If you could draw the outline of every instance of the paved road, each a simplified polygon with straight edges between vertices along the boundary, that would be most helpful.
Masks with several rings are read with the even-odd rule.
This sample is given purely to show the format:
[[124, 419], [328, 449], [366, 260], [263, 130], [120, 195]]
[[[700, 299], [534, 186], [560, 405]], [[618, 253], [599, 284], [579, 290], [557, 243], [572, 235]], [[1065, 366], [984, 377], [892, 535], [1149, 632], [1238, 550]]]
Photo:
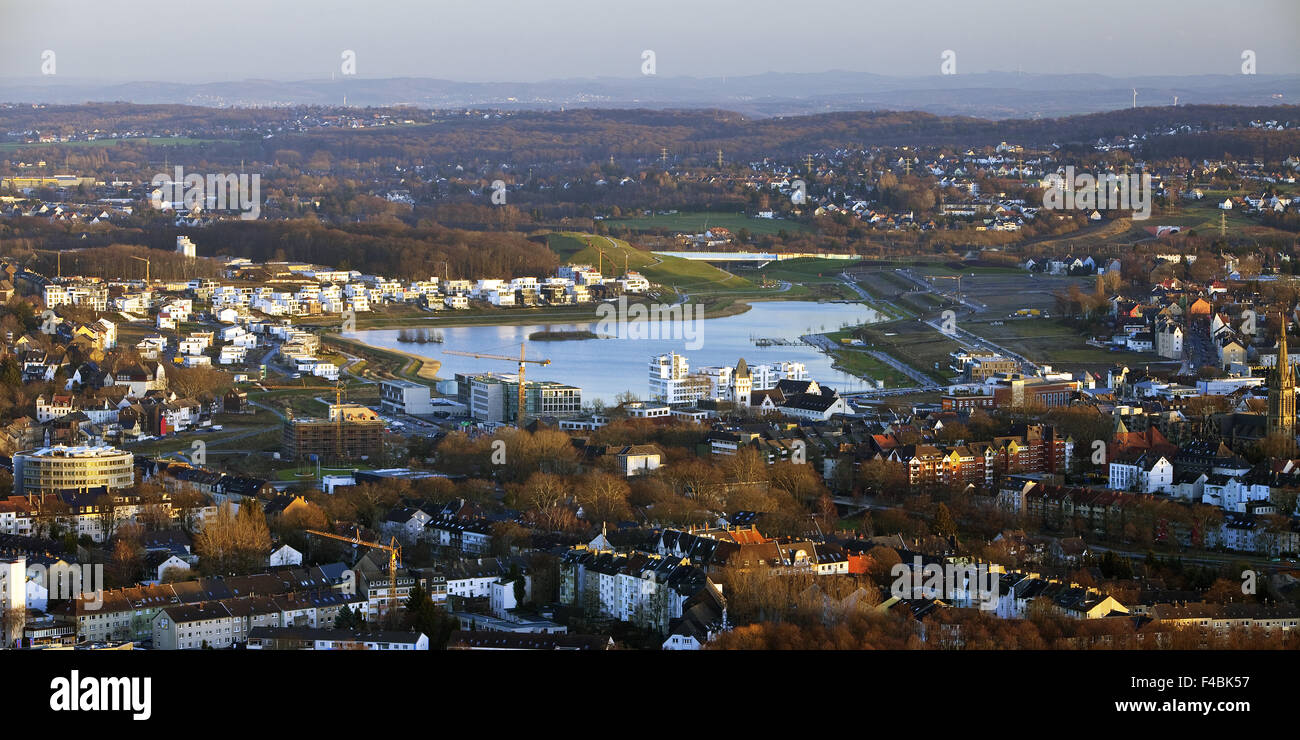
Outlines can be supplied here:
[[1038, 371], [1038, 366], [1023, 356], [1004, 347], [962, 328], [958, 325], [954, 325], [952, 332], [944, 332], [944, 321], [942, 317], [927, 319], [925, 323], [944, 335], [949, 337], [968, 350], [996, 352], [1006, 357], [1017, 360], [1026, 368], [1032, 371]]
[[940, 385], [921, 372], [901, 362], [884, 352], [873, 350], [857, 349], [836, 344], [823, 334], [808, 334], [801, 337], [803, 341], [830, 354], [832, 350], [860, 351], [872, 356], [919, 383], [917, 387], [906, 389], [892, 389], [857, 391], [841, 395], [896, 395], [902, 392], [914, 392], [941, 387]]
[[893, 302], [883, 299], [877, 299], [873, 297], [853, 279], [847, 271], [840, 274], [841, 280], [861, 297], [863, 301], [873, 305], [882, 305], [886, 306], [894, 312], [895, 316], [902, 318], [912, 315], [912, 312], [903, 309]]
[[273, 412], [282, 422], [287, 421], [286, 417], [278, 408], [256, 401], [250, 400], [248, 404]]
[[868, 354], [885, 363], [919, 383], [922, 389], [930, 389], [942, 387], [941, 385], [922, 372], [894, 358], [883, 351], [873, 350], [865, 350]]
[[966, 306], [973, 312], [981, 312], [989, 310], [987, 305], [961, 295], [940, 290], [933, 284], [915, 275], [911, 270], [904, 268], [897, 268], [896, 272], [919, 286], [923, 291], [937, 294]]

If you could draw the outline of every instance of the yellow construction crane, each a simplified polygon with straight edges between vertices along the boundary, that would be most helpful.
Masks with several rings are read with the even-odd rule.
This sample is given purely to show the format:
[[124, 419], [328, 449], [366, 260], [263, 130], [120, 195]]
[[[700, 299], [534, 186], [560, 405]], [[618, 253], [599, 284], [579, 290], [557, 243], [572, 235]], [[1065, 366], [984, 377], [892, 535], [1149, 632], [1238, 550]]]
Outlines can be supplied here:
[[61, 268], [61, 259], [62, 251], [32, 248], [33, 253], [39, 253], [56, 254], [56, 261], [57, 277], [61, 279], [62, 275]]
[[394, 536], [388, 545], [366, 541], [354, 536], [350, 537], [312, 529], [305, 529], [307, 533], [350, 543], [354, 545], [366, 546], [386, 551], [389, 555], [389, 571], [388, 614], [395, 613], [398, 601], [397, 590], [397, 571], [401, 556], [401, 548]]
[[521, 429], [524, 425], [526, 416], [525, 363], [533, 363], [545, 366], [552, 362], [548, 359], [525, 359], [525, 344], [521, 342], [519, 358], [503, 355], [467, 352], [454, 350], [444, 350], [444, 354], [449, 354], [484, 359], [491, 359], [518, 363], [518, 397], [517, 424]]
[[[612, 257], [606, 254], [598, 247], [591, 243], [592, 248], [598, 252], [598, 274], [604, 275], [603, 262], [604, 259], [609, 259], [613, 267], [617, 269], [617, 261]], [[625, 252], [624, 257], [624, 274], [628, 273], [628, 256]]]
[[342, 401], [343, 385], [342, 381], [335, 381], [335, 393], [336, 399], [335, 408], [336, 426], [335, 424], [336, 442], [336, 459], [340, 461], [344, 459], [343, 434], [343, 416]]
[[946, 279], [955, 280], [957, 281], [957, 291], [959, 295], [961, 292], [961, 284], [962, 276], [960, 275], [955, 276], [939, 275], [931, 275], [933, 276], [928, 276], [930, 280]]
[[135, 256], [130, 256], [130, 258], [136, 260], [141, 261], [145, 263], [145, 282], [146, 284], [150, 283], [150, 260], [147, 258]]

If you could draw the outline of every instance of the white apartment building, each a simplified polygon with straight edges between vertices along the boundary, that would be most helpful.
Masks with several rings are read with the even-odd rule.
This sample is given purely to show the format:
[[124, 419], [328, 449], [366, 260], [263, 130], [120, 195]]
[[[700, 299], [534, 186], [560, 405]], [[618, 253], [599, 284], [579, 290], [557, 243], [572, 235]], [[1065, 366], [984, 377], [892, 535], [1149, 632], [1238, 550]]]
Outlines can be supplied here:
[[692, 375], [689, 371], [689, 364], [686, 357], [673, 353], [669, 353], [651, 358], [649, 365], [649, 391], [651, 400], [669, 404], [686, 404], [710, 397], [711, 391], [711, 382], [709, 378], [701, 375]]
[[1158, 493], [1173, 493], [1173, 464], [1162, 455], [1144, 454], [1132, 460], [1110, 462], [1109, 467], [1108, 487], [1112, 489], [1151, 494]]

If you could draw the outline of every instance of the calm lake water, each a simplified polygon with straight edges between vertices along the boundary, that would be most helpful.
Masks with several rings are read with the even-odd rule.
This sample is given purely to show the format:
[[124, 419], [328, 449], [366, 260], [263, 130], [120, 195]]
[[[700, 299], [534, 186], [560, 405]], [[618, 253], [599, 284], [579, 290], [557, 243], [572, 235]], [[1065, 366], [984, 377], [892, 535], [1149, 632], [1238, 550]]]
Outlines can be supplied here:
[[399, 329], [380, 329], [351, 332], [344, 335], [375, 347], [400, 350], [440, 361], [439, 377], [451, 380], [459, 372], [516, 372], [512, 363], [444, 354], [444, 349], [518, 356], [520, 342], [525, 343], [527, 357], [551, 359], [550, 366], [528, 365], [528, 378], [561, 382], [581, 387], [584, 402], [596, 399], [612, 404], [617, 394], [628, 391], [643, 399], [649, 397], [648, 368], [651, 357], [674, 351], [687, 357], [691, 367], [734, 364], [743, 356], [750, 365], [790, 360], [804, 362], [812, 378], [837, 390], [864, 390], [867, 382], [832, 368], [830, 357], [804, 343], [785, 346], [755, 346], [756, 338], [797, 341], [800, 335], [879, 321], [882, 317], [862, 303], [754, 302], [750, 310], [738, 315], [702, 320], [698, 332], [671, 321], [657, 322], [658, 334], [648, 325], [640, 336], [681, 338], [619, 338], [554, 341], [529, 341], [527, 336], [538, 331], [598, 331], [597, 322], [444, 327], [437, 320], [417, 324], [443, 333], [444, 343], [399, 343]]

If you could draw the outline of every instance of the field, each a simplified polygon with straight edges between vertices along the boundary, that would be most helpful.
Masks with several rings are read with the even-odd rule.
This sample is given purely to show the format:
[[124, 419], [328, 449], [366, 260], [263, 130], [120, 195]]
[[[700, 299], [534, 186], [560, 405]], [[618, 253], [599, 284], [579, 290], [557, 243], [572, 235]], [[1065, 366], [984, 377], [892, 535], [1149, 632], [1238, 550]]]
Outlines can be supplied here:
[[898, 321], [865, 327], [862, 332], [867, 345], [864, 349], [880, 350], [941, 382], [947, 382], [953, 373], [949, 368], [951, 360], [950, 353], [961, 349], [960, 345], [924, 323], [916, 321]]
[[749, 277], [755, 282], [762, 285], [777, 281], [787, 282], [806, 290], [805, 298], [815, 300], [859, 300], [860, 296], [842, 282], [840, 275], [844, 270], [858, 263], [857, 259], [837, 259], [799, 258], [770, 263], [761, 267], [750, 269], [736, 269], [737, 274]]
[[801, 223], [782, 220], [753, 218], [739, 213], [713, 212], [684, 212], [673, 214], [659, 214], [607, 220], [607, 223], [626, 227], [634, 231], [650, 231], [662, 229], [674, 233], [701, 233], [711, 227], [721, 227], [731, 230], [733, 234], [741, 229], [746, 229], [753, 234], [762, 235], [774, 235], [784, 230], [788, 233], [811, 231], [811, 228]]
[[799, 258], [770, 263], [752, 270], [768, 280], [781, 280], [806, 284], [814, 282], [837, 282], [841, 272], [853, 265], [857, 264], [859, 260], [847, 258], [841, 259]]
[[1068, 363], [1072, 364], [1107, 365], [1122, 362], [1127, 364], [1149, 362], [1164, 362], [1162, 358], [1150, 353], [1115, 353], [1085, 344], [1086, 337], [1056, 318], [1026, 318], [1022, 319], [1006, 319], [1001, 326], [995, 326], [985, 321], [967, 321], [961, 327], [1016, 352], [1035, 362], [1051, 364]]
[[1231, 191], [1211, 188], [1204, 184], [1199, 184], [1204, 196], [1201, 201], [1179, 201], [1174, 208], [1153, 212], [1147, 220], [1120, 218], [1091, 225], [1075, 232], [1024, 242], [1054, 249], [1061, 253], [1115, 255], [1117, 247], [1122, 249], [1140, 242], [1152, 241], [1156, 238], [1145, 229], [1159, 225], [1174, 225], [1206, 235], [1217, 235], [1222, 221], [1228, 240], [1257, 239], [1279, 239], [1290, 243], [1294, 238], [1294, 234], [1261, 225], [1255, 219], [1235, 210], [1221, 211], [1216, 207], [1225, 197], [1242, 195], [1243, 191]]
[[[1036, 309], [1049, 312], [1056, 311], [1055, 294], [1067, 292], [1071, 285], [1078, 285], [1082, 290], [1089, 291], [1095, 286], [1092, 278], [1032, 274], [1027, 271], [1001, 268], [976, 268], [962, 271], [961, 290], [967, 297], [988, 307], [986, 312], [981, 312], [983, 318], [1000, 319], [1021, 309]], [[955, 276], [956, 272], [948, 268], [927, 266], [923, 268], [914, 268], [913, 272], [919, 275], [940, 275]], [[953, 280], [935, 280], [935, 288], [951, 293], [956, 287]], [[902, 280], [892, 275], [887, 277]]]
[[884, 381], [886, 387], [890, 388], [909, 387], [917, 384], [905, 374], [882, 362], [875, 357], [863, 351], [856, 349], [847, 348], [842, 350], [836, 350], [831, 353], [835, 360], [835, 366], [857, 376], [871, 379]]
[[601, 258], [608, 267], [611, 259], [619, 272], [626, 262], [627, 268], [639, 271], [650, 281], [664, 286], [663, 290], [649, 297], [665, 302], [673, 302], [682, 297], [703, 306], [707, 316], [723, 316], [743, 311], [747, 300], [793, 300], [813, 297], [810, 290], [801, 286], [792, 286], [787, 292], [775, 287], [763, 287], [746, 278], [735, 275], [705, 262], [658, 255], [636, 249], [623, 240], [577, 233], [558, 233], [549, 235], [548, 244], [561, 258], [574, 263], [588, 263], [597, 267]]

